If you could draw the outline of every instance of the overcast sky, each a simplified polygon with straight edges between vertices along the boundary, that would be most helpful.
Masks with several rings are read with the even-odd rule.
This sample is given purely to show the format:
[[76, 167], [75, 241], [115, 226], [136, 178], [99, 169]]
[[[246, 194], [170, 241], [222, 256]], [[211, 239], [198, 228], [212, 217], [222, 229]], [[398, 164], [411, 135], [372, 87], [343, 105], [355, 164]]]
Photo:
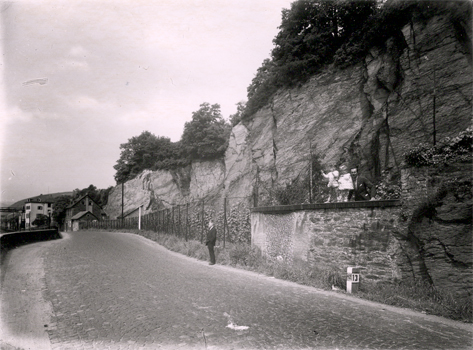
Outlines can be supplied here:
[[1, 2], [2, 65], [0, 103], [1, 133], [1, 201], [14, 201], [37, 195], [85, 188], [92, 184], [102, 189], [115, 185], [113, 168], [120, 155], [119, 145], [146, 130], [158, 136], [165, 136], [176, 142], [180, 139], [184, 125], [203, 102], [218, 103], [225, 118], [236, 112], [236, 103], [246, 99], [246, 90], [262, 61], [269, 57], [281, 20], [281, 9], [290, 7], [291, 0], [102, 0], [89, 1], [69, 0]]

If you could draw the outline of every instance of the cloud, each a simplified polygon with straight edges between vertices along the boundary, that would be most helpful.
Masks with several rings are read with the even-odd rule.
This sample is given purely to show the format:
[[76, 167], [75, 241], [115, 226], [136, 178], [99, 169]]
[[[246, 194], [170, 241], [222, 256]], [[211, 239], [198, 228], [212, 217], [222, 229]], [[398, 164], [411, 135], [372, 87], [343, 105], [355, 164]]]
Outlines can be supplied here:
[[3, 106], [0, 113], [2, 114], [1, 118], [1, 123], [3, 127], [4, 127], [8, 126], [17, 122], [28, 122], [32, 120], [33, 118], [33, 114], [28, 112], [23, 111], [22, 109], [17, 106]]
[[80, 57], [84, 57], [88, 55], [88, 51], [82, 46], [73, 46], [69, 51], [67, 55], [69, 56]]
[[61, 59], [56, 62], [56, 66], [57, 66], [59, 70], [73, 70], [84, 71], [88, 71], [90, 67], [89, 66], [88, 62], [83, 60], [69, 59]]
[[85, 109], [98, 108], [103, 107], [101, 103], [95, 99], [89, 96], [81, 95], [79, 96], [75, 96], [68, 99], [67, 103], [70, 107], [75, 108]]

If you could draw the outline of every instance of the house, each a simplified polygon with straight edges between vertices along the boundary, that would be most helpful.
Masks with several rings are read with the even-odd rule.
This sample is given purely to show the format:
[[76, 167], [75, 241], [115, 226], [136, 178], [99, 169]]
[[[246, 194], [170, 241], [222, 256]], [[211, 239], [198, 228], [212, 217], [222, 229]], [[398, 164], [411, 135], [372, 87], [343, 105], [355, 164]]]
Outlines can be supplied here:
[[39, 215], [44, 215], [50, 218], [52, 212], [53, 202], [49, 200], [49, 201], [44, 200], [41, 195], [40, 197], [31, 198], [26, 201], [24, 206], [25, 224], [26, 229], [33, 227], [33, 223]]
[[87, 194], [78, 199], [72, 204], [66, 208], [65, 227], [66, 231], [77, 231], [79, 228], [79, 221], [98, 221], [102, 220], [105, 216], [105, 214], [100, 206]]

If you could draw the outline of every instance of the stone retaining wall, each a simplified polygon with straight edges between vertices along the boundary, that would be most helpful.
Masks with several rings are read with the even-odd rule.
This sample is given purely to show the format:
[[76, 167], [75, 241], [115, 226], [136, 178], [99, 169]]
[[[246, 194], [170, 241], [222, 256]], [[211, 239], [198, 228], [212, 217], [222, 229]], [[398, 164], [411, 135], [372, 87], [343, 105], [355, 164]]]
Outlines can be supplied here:
[[349, 266], [359, 266], [363, 268], [363, 278], [375, 280], [391, 280], [399, 277], [398, 269], [391, 256], [393, 251], [398, 248], [393, 232], [398, 229], [398, 220], [401, 208], [399, 201], [374, 201], [370, 202], [357, 202], [264, 208], [254, 208], [251, 215], [252, 229], [252, 244], [259, 247], [264, 255], [273, 259], [283, 260], [292, 263], [297, 260], [313, 265], [324, 266], [344, 271]]
[[10, 250], [17, 247], [22, 245], [36, 242], [52, 240], [62, 238], [57, 228], [50, 228], [52, 229], [32, 230], [28, 230], [13, 232], [6, 233], [2, 233], [0, 237], [0, 244], [1, 256], [0, 263], [3, 264], [6, 254]]

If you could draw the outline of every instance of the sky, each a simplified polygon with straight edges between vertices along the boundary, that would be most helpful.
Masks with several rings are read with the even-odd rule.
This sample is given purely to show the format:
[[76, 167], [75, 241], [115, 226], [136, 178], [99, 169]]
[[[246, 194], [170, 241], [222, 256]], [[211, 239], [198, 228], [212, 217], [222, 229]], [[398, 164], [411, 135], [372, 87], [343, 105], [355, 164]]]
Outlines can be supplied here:
[[269, 57], [281, 20], [281, 9], [290, 8], [291, 0], [63, 0], [0, 2], [1, 17], [0, 128], [1, 202], [11, 202], [38, 195], [82, 189], [92, 184], [100, 189], [115, 185], [113, 168], [120, 156], [120, 145], [145, 131], [177, 141], [181, 138], [184, 124], [192, 119], [192, 114], [204, 102], [220, 104], [223, 117], [227, 118], [236, 111], [236, 103], [246, 99], [247, 89], [264, 59]]

